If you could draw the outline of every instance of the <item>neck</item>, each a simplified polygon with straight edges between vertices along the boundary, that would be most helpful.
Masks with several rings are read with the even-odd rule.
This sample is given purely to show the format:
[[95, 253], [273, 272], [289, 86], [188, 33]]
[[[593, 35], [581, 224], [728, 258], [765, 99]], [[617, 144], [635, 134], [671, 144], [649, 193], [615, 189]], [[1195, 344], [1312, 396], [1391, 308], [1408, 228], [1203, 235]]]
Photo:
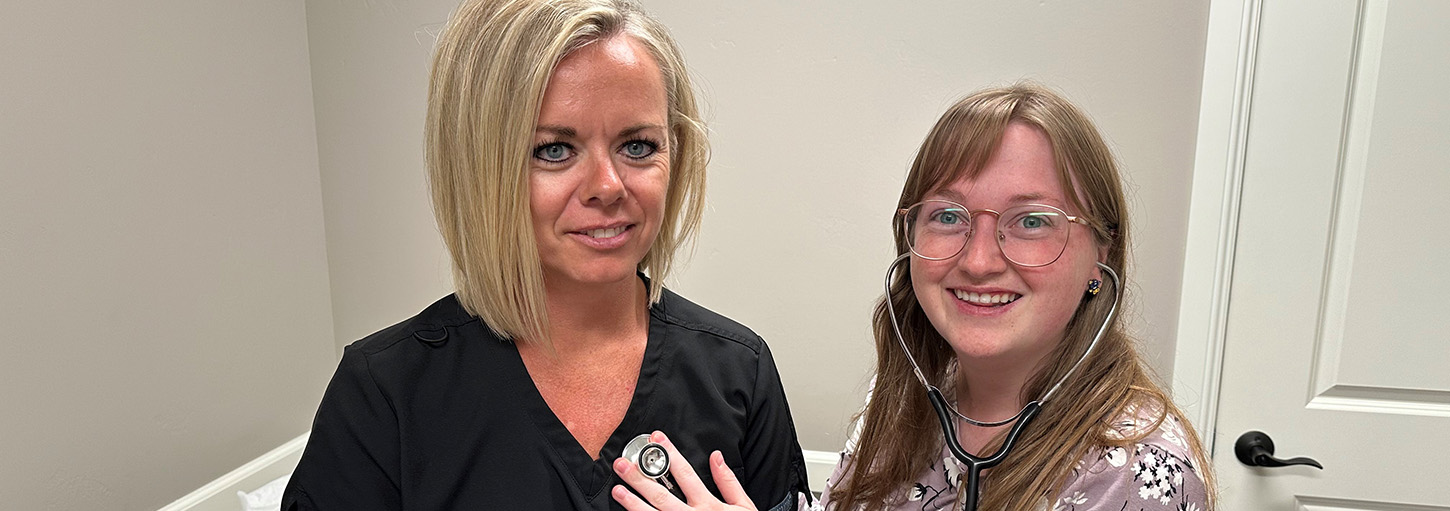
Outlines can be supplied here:
[[975, 359], [958, 355], [957, 360], [958, 365], [956, 377], [956, 404], [960, 412], [976, 420], [987, 422], [1004, 420], [1017, 414], [1025, 405], [1023, 390], [1040, 364], [1040, 359], [1015, 361]]
[[583, 286], [575, 284], [556, 284], [546, 280], [546, 302], [554, 350], [560, 356], [567, 356], [572, 353], [591, 353], [596, 348], [612, 343], [632, 342], [638, 339], [638, 334], [647, 331], [648, 317], [648, 290], [640, 279], [633, 276], [620, 282]]
[[[1036, 364], [1006, 364], [999, 361], [987, 361], [958, 356], [956, 387], [956, 406], [961, 413], [975, 420], [985, 422], [998, 422], [1014, 417], [1022, 410], [1025, 404], [1021, 394]], [[993, 427], [981, 427], [959, 420], [957, 434], [960, 445], [969, 452], [982, 456], [992, 454], [985, 451], [986, 446], [997, 436], [1005, 433], [1014, 423]]]

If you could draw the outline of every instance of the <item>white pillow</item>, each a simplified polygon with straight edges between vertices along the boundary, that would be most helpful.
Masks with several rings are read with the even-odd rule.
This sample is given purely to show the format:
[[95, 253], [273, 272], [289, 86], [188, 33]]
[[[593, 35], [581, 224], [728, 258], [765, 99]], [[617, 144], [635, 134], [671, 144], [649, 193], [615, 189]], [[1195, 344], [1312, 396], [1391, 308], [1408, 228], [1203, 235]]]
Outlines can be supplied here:
[[242, 511], [279, 511], [280, 507], [282, 494], [290, 477], [288, 474], [270, 482], [251, 492], [238, 491], [237, 494], [242, 506]]

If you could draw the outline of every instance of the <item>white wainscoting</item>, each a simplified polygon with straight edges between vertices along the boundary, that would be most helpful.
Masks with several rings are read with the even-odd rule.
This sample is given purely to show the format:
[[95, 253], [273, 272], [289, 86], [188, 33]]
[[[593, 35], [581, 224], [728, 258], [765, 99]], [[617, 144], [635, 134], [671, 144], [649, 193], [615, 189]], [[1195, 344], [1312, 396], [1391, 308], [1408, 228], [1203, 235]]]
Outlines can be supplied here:
[[161, 509], [160, 511], [237, 511], [243, 507], [237, 495], [238, 491], [250, 492], [278, 478], [291, 473], [299, 460], [306, 443], [309, 433], [305, 433], [297, 437], [207, 484]]
[[804, 450], [804, 458], [808, 472], [808, 484], [813, 492], [821, 492], [825, 486], [826, 480], [831, 474], [839, 459], [839, 453], [835, 452]]
[[[164, 507], [159, 511], [235, 511], [241, 508], [241, 503], [237, 496], [237, 491], [250, 492], [279, 477], [289, 474], [296, 465], [306, 444], [308, 434], [304, 434], [253, 460]], [[822, 490], [839, 457], [839, 453], [807, 450], [803, 454], [807, 465], [809, 484], [812, 490], [818, 492]]]

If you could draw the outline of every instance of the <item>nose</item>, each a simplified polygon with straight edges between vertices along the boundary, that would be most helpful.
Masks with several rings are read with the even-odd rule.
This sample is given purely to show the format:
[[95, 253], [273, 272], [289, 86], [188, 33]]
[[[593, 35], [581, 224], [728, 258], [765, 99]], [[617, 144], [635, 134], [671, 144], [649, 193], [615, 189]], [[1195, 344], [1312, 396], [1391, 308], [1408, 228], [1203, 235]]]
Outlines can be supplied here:
[[585, 182], [582, 188], [581, 200], [587, 204], [602, 206], [609, 206], [619, 201], [625, 197], [625, 188], [622, 178], [614, 161], [608, 154], [595, 154], [587, 163]]
[[998, 239], [999, 234], [996, 228], [996, 218], [990, 214], [976, 214], [972, 219], [973, 227], [957, 260], [958, 267], [969, 275], [975, 277], [986, 277], [1006, 271], [1009, 265]]

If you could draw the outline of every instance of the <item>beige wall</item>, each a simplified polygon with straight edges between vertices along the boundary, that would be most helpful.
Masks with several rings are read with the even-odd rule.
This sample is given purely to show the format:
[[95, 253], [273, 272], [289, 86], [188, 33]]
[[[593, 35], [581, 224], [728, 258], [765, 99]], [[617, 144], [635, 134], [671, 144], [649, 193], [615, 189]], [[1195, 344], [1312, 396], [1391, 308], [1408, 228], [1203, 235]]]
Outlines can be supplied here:
[[[456, 0], [368, 2], [317, 0], [294, 2], [149, 2], [74, 8], [62, 3], [23, 0], [0, 15], [0, 243], [0, 405], [19, 412], [0, 415], [0, 496], [20, 509], [146, 509], [161, 506], [305, 430], [342, 345], [412, 314], [449, 290], [448, 266], [423, 193], [421, 134], [430, 41]], [[889, 259], [888, 220], [909, 160], [930, 123], [955, 98], [977, 87], [1029, 77], [1058, 85], [1096, 117], [1124, 163], [1137, 211], [1137, 259], [1130, 316], [1157, 368], [1170, 369], [1207, 10], [1206, 2], [865, 2], [846, 10], [840, 2], [692, 1], [644, 0], [675, 32], [705, 93], [715, 146], [705, 230], [694, 258], [673, 284], [682, 294], [757, 329], [772, 342], [806, 449], [838, 450], [848, 416], [857, 409], [872, 360], [867, 317]]]
[[814, 3], [742, 1], [650, 4], [681, 40], [712, 101], [716, 156], [709, 195], [712, 206], [696, 261], [679, 286], [686, 294], [746, 322], [772, 341], [806, 449], [835, 450], [843, 444], [846, 420], [857, 410], [873, 361], [868, 318], [891, 258], [889, 222], [909, 164], [928, 128], [951, 102], [975, 88], [1030, 77], [1060, 88], [1092, 115], [1107, 136], [1126, 172], [1136, 232], [1132, 296], [1126, 314], [1143, 339], [1150, 362], [1166, 375], [1171, 369], [1207, 14], [1207, 2], [864, 2], [851, 10]]
[[[857, 2], [845, 9], [840, 2], [712, 1], [645, 0], [646, 5], [673, 29], [705, 93], [715, 149], [708, 190], [710, 206], [696, 255], [673, 285], [682, 294], [754, 328], [772, 342], [805, 449], [839, 450], [847, 418], [858, 408], [872, 361], [868, 316], [890, 258], [888, 222], [909, 161], [930, 124], [951, 101], [977, 87], [1029, 77], [1060, 87], [1095, 117], [1117, 151], [1130, 182], [1137, 232], [1133, 297], [1127, 315], [1147, 342], [1146, 352], [1157, 369], [1170, 372], [1207, 14], [1207, 2]], [[456, 0], [366, 3], [311, 0], [308, 9], [336, 326], [339, 346], [414, 313], [448, 288], [447, 261], [432, 224], [422, 181], [421, 135], [429, 44]]]
[[6, 1], [0, 13], [0, 411], [0, 508], [20, 510], [139, 510], [159, 508], [304, 431], [335, 363], [303, 4], [285, 0], [84, 2]]
[[320, 169], [322, 182], [337, 349], [414, 314], [452, 290], [450, 262], [434, 222], [427, 195], [422, 152], [428, 70], [435, 33], [457, 2], [453, 0], [404, 2], [342, 2], [306, 1]]

